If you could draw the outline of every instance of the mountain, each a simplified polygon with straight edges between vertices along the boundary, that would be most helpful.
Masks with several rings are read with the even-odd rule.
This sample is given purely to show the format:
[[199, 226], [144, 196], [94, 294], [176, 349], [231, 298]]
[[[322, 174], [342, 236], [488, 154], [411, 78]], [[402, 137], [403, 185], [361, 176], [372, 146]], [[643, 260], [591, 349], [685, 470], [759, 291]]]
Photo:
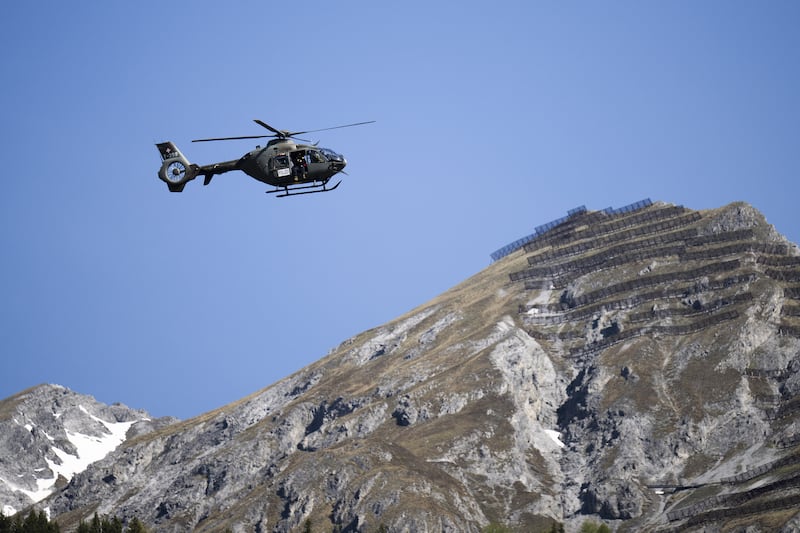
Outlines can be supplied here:
[[93, 397], [79, 394], [57, 385], [43, 385], [22, 392], [0, 402], [0, 510], [7, 516], [40, 501], [67, 484], [75, 474], [84, 470], [92, 463], [102, 459], [129, 437], [150, 431], [157, 427], [171, 423], [174, 419], [151, 420], [147, 413], [131, 409], [121, 404], [109, 406], [96, 401]]
[[[744, 202], [704, 211], [648, 201], [603, 211], [576, 210], [502, 250], [489, 267], [438, 297], [391, 322], [348, 339], [316, 363], [246, 398], [201, 416], [129, 435], [116, 449], [81, 472], [37, 505], [48, 508], [65, 530], [95, 512], [139, 519], [158, 531], [299, 531], [309, 524], [313, 531], [339, 531], [477, 532], [493, 522], [515, 531], [546, 531], [559, 522], [576, 532], [585, 520], [604, 521], [617, 531], [797, 531], [800, 521], [800, 250], [771, 227], [760, 213]], [[25, 476], [35, 464], [51, 480], [57, 468], [42, 460], [17, 470]], [[15, 453], [4, 446], [0, 454], [6, 459]], [[28, 428], [18, 416], [16, 428]]]

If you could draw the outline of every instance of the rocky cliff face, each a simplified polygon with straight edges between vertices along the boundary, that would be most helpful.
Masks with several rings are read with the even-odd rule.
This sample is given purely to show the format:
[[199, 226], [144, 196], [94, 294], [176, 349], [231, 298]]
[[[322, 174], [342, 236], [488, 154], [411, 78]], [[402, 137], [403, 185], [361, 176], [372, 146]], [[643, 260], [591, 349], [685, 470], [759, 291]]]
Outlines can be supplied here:
[[494, 521], [518, 531], [544, 531], [557, 521], [576, 531], [585, 518], [601, 519], [620, 530], [671, 530], [707, 527], [771, 531], [800, 525], [800, 424], [800, 253], [745, 203], [702, 212], [656, 203], [627, 213], [578, 212], [464, 283], [396, 320], [346, 341], [317, 363], [240, 401], [204, 415], [130, 438], [43, 502], [66, 528], [96, 511], [141, 519], [159, 531], [296, 531], [309, 520], [314, 531], [373, 531], [383, 524], [391, 531], [477, 531]]

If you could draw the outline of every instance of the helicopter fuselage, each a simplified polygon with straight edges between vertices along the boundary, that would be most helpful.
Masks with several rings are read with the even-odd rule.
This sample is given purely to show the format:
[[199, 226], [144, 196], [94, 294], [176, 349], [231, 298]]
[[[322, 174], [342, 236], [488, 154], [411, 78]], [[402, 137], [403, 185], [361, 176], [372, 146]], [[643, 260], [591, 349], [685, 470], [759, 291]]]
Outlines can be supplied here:
[[284, 187], [300, 183], [318, 182], [325, 183], [346, 166], [345, 158], [332, 150], [311, 145], [299, 145], [290, 140], [276, 139], [269, 143], [264, 147], [258, 147], [246, 154], [236, 162], [236, 167], [258, 181], [277, 187]]

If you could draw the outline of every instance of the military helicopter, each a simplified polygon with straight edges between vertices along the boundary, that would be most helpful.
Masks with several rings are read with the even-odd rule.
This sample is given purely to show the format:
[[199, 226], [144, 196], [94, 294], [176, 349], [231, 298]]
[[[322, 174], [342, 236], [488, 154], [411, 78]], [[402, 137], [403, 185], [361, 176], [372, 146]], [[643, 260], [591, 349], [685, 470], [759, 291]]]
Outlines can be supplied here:
[[159, 178], [166, 183], [171, 192], [181, 192], [187, 183], [200, 175], [204, 175], [204, 185], [208, 185], [214, 176], [239, 169], [256, 180], [276, 187], [265, 192], [281, 197], [332, 191], [338, 187], [341, 181], [329, 187], [328, 183], [333, 176], [343, 171], [347, 163], [343, 156], [328, 148], [318, 148], [316, 144], [298, 144], [294, 141], [311, 142], [294, 136], [315, 132], [368, 124], [376, 121], [362, 122], [314, 130], [298, 131], [279, 130], [255, 118], [255, 123], [271, 131], [273, 135], [259, 135], [198, 139], [191, 142], [199, 142], [267, 138], [271, 138], [264, 147], [259, 146], [238, 159], [201, 166], [189, 162], [173, 142], [169, 141], [156, 144], [162, 159], [162, 165], [158, 173]]

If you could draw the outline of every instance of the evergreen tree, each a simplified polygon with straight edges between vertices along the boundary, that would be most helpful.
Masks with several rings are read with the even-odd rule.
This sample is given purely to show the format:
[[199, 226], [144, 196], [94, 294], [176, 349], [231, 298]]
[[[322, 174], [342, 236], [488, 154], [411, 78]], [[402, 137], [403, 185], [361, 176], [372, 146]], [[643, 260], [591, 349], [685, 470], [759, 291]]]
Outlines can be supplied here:
[[127, 529], [127, 533], [148, 533], [147, 529], [144, 526], [139, 520], [138, 518], [134, 517], [130, 522]]
[[611, 529], [606, 524], [602, 523], [599, 524], [593, 521], [587, 520], [581, 525], [580, 533], [611, 533]]
[[38, 513], [33, 510], [31, 510], [23, 522], [23, 529], [25, 533], [46, 533], [48, 525], [48, 521], [44, 512]]
[[0, 512], [0, 533], [60, 533], [60, 528], [56, 522], [50, 522], [45, 512], [31, 510], [25, 518], [19, 513], [12, 517], [7, 517]]
[[113, 518], [109, 519], [105, 517], [102, 525], [103, 533], [123, 533], [123, 526], [122, 522], [118, 517], [114, 516]]
[[12, 525], [12, 532], [17, 533], [24, 531], [23, 519], [20, 513], [17, 513], [14, 517]]
[[96, 511], [89, 525], [89, 533], [103, 533], [102, 523]]

